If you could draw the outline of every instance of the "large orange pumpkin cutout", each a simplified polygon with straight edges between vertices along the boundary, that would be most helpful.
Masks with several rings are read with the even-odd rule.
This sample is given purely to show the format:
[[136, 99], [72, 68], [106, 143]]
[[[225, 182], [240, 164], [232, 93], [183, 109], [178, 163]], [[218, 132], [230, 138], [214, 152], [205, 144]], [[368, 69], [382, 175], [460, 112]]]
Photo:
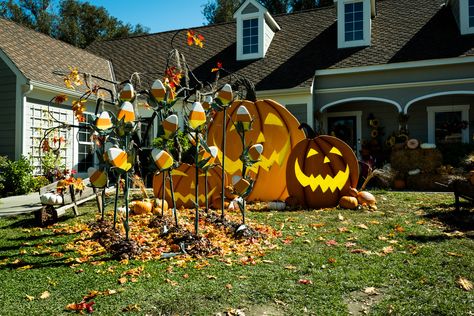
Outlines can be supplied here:
[[[258, 200], [262, 201], [283, 200], [288, 196], [285, 180], [285, 173], [288, 157], [293, 147], [300, 141], [304, 139], [304, 135], [298, 128], [299, 122], [285, 107], [272, 100], [258, 100], [254, 102], [246, 100], [237, 100], [232, 103], [227, 111], [232, 120], [227, 120], [226, 126], [227, 144], [225, 160], [225, 169], [230, 178], [235, 175], [241, 176], [242, 170], [242, 163], [239, 158], [242, 152], [241, 141], [233, 123], [235, 119], [237, 110], [241, 105], [245, 106], [254, 120], [252, 129], [245, 134], [247, 144], [263, 144], [263, 150], [260, 160], [249, 169], [249, 175], [256, 180], [253, 189], [247, 200], [251, 201]], [[222, 132], [223, 112], [218, 112], [209, 128], [208, 145], [214, 145], [221, 149], [222, 141]], [[222, 162], [222, 153], [220, 149], [218, 159]]]
[[359, 173], [358, 166], [358, 161], [352, 149], [345, 143], [341, 140], [335, 137], [326, 135], [318, 136], [314, 134], [298, 143], [292, 151], [288, 160], [286, 175], [286, 180], [290, 196], [295, 198], [303, 205], [310, 208], [325, 208], [337, 206], [341, 197], [349, 194], [350, 187], [356, 187]]
[[[174, 189], [174, 193], [176, 201], [176, 207], [194, 208], [195, 194], [195, 166], [184, 163], [177, 168], [172, 170], [171, 173]], [[208, 170], [208, 175], [207, 179], [208, 183], [208, 198], [211, 203], [215, 200], [220, 198], [220, 194], [222, 182], [222, 172], [220, 167], [215, 167]], [[154, 197], [162, 199], [162, 192], [163, 178], [161, 173], [156, 173], [153, 178], [153, 185]], [[204, 184], [205, 174], [201, 170], [199, 173], [199, 204], [203, 207], [205, 204], [205, 188]], [[168, 182], [165, 188], [165, 199], [169, 205], [172, 205], [171, 198], [171, 191]], [[228, 185], [226, 176], [225, 181], [225, 185]]]

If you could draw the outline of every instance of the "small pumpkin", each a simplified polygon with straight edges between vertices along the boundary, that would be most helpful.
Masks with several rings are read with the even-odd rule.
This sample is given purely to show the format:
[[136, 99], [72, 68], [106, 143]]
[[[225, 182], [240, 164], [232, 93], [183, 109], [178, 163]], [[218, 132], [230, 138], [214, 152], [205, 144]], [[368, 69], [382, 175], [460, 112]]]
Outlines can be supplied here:
[[343, 141], [333, 136], [323, 135], [318, 136], [308, 125], [303, 123], [300, 127], [305, 130], [307, 138], [299, 142], [292, 151], [288, 160], [286, 175], [286, 179], [288, 190], [290, 195], [295, 197], [307, 207], [312, 208], [327, 208], [337, 206], [341, 197], [350, 194], [350, 187], [356, 187], [359, 175], [359, 170], [358, 161], [352, 149]]
[[39, 197], [42, 204], [47, 205], [51, 205], [62, 204], [63, 202], [63, 197], [59, 194], [48, 192], [49, 193], [45, 193]]
[[[195, 199], [195, 181], [196, 169], [194, 165], [183, 163], [177, 168], [172, 170], [171, 174], [173, 182], [176, 207], [193, 208]], [[220, 197], [222, 182], [222, 169], [217, 166], [208, 170], [208, 175], [207, 179], [208, 183], [208, 197], [209, 203]], [[162, 198], [163, 182], [163, 178], [161, 173], [156, 173], [153, 178], [153, 190], [155, 198], [160, 199]], [[199, 201], [200, 205], [204, 205], [205, 201], [204, 190], [205, 192], [205, 186], [204, 182], [205, 176], [204, 172], [199, 171]], [[165, 186], [165, 199], [169, 205], [172, 205], [171, 198], [171, 192], [168, 180]], [[224, 178], [225, 183], [227, 186], [227, 177]]]
[[143, 214], [148, 214], [152, 212], [153, 204], [151, 201], [133, 201], [129, 204], [129, 208], [133, 211], [133, 213], [138, 215]]
[[[298, 142], [304, 138], [304, 134], [298, 129], [299, 122], [284, 106], [272, 100], [236, 100], [227, 108], [227, 115], [233, 119], [226, 121], [226, 138], [225, 169], [231, 179], [234, 175], [242, 176], [242, 163], [239, 158], [242, 152], [242, 147], [237, 145], [229, 146], [229, 144], [241, 144], [240, 137], [233, 123], [237, 120], [238, 109], [243, 105], [247, 109], [250, 116], [253, 120], [252, 129], [246, 132], [245, 137], [247, 145], [252, 144], [261, 144], [263, 147], [259, 157], [260, 161], [256, 163], [248, 170], [250, 177], [255, 180], [252, 191], [247, 199], [249, 201], [263, 201], [284, 200], [288, 195], [285, 180], [285, 173], [287, 161], [291, 150]], [[222, 152], [221, 148], [223, 135], [222, 131], [223, 117], [223, 112], [218, 112], [209, 127], [208, 145], [213, 145], [219, 148], [218, 160], [222, 163]], [[251, 153], [256, 156], [255, 152]]]
[[360, 205], [361, 204], [363, 206], [367, 206], [372, 207], [376, 205], [376, 200], [374, 196], [370, 193], [366, 191], [362, 191], [358, 193], [357, 199]]
[[339, 202], [339, 206], [342, 208], [349, 209], [356, 209], [359, 204], [357, 198], [352, 196], [342, 196]]
[[163, 204], [164, 206], [163, 211], [162, 208], [162, 199], [160, 198], [156, 198], [154, 201], [153, 208], [152, 210], [153, 214], [157, 215], [162, 213], [162, 211], [165, 212], [168, 210], [168, 203], [165, 199]]

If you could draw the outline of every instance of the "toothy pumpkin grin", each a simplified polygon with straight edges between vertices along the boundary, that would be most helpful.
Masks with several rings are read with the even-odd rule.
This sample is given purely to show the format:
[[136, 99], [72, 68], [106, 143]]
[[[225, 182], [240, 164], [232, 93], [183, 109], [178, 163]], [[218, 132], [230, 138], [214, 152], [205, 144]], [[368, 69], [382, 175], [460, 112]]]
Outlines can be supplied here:
[[296, 177], [302, 186], [305, 187], [310, 186], [313, 192], [319, 187], [324, 194], [329, 188], [332, 193], [337, 189], [341, 190], [344, 186], [349, 178], [350, 172], [349, 167], [347, 164], [345, 171], [340, 170], [334, 177], [328, 174], [324, 177], [320, 175], [315, 176], [311, 174], [309, 176], [304, 173], [301, 169], [299, 165], [298, 160], [296, 160], [294, 169]]

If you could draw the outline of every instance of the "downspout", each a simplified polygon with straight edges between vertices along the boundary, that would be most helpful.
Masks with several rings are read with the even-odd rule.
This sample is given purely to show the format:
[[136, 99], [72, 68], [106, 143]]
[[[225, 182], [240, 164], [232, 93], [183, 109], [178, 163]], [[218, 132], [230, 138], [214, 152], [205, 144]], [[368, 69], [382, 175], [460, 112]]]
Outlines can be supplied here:
[[24, 144], [25, 138], [24, 140], [26, 121], [25, 109], [26, 103], [26, 97], [33, 89], [33, 85], [27, 81], [23, 84], [17, 83], [17, 95], [19, 99], [18, 101], [16, 121], [15, 120], [16, 131], [15, 136], [16, 140], [15, 143], [17, 143], [15, 158], [19, 159], [26, 154], [24, 151]]

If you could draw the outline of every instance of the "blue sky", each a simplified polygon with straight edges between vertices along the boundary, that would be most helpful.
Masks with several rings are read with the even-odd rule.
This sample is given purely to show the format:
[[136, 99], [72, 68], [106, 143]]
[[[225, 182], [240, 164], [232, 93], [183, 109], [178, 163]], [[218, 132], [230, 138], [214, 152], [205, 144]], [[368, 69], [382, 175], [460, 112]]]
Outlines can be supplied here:
[[150, 28], [151, 33], [159, 32], [177, 29], [201, 26], [206, 23], [202, 13], [202, 6], [208, 2], [207, 0], [88, 0], [89, 3], [98, 6], [102, 6], [107, 10], [110, 15], [115, 17], [124, 22], [134, 25], [139, 23]]

